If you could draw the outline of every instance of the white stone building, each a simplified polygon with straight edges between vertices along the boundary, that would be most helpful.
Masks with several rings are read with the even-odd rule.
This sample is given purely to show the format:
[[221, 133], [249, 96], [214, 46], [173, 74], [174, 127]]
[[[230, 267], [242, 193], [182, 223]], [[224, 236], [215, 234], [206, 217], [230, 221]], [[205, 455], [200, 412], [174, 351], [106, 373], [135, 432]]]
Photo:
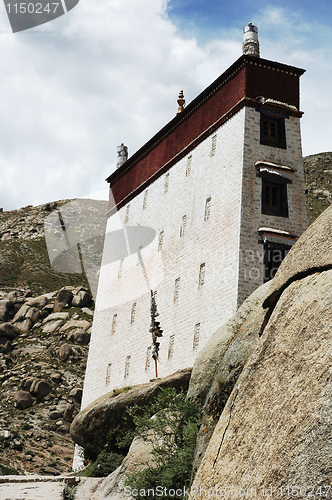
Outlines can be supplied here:
[[158, 376], [162, 377], [182, 368], [192, 366], [199, 351], [218, 327], [230, 318], [241, 303], [260, 285], [272, 276], [285, 254], [307, 226], [300, 129], [299, 92], [299, 79], [305, 70], [260, 58], [256, 27], [248, 25], [245, 30], [242, 56], [127, 161], [124, 147], [117, 148], [120, 155], [117, 170], [107, 179], [110, 185], [109, 216], [84, 388], [82, 407], [115, 388], [146, 382], [155, 377], [155, 367], [151, 355], [150, 310], [150, 289], [155, 293], [163, 335], [160, 341]]

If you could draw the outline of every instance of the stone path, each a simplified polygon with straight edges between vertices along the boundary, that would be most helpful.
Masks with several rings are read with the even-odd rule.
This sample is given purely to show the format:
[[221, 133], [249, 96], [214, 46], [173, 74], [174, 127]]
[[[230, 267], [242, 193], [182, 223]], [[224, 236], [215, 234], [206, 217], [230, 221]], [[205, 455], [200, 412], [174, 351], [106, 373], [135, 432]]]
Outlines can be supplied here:
[[58, 476], [0, 476], [0, 500], [63, 500], [64, 481], [64, 477]]

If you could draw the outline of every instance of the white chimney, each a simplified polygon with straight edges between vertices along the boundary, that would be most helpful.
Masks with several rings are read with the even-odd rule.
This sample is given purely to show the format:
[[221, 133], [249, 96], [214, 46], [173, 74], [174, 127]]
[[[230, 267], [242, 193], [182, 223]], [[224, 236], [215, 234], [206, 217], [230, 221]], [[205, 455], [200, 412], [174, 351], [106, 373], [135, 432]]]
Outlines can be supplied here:
[[117, 147], [117, 156], [118, 162], [117, 160], [116, 168], [119, 168], [128, 158], [128, 147], [126, 146], [122, 143], [121, 145]]
[[244, 55], [250, 55], [260, 57], [259, 43], [258, 38], [258, 28], [250, 22], [244, 27], [243, 32], [243, 42], [242, 49]]

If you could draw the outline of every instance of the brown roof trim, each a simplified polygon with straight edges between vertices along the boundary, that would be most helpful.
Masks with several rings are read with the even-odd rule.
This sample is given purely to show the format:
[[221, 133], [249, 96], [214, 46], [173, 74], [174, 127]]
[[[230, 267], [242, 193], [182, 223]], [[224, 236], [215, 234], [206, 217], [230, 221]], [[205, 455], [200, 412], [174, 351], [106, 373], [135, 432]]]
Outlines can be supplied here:
[[[117, 203], [117, 205], [107, 212], [107, 217], [111, 216], [149, 186], [153, 182], [172, 167], [177, 162], [187, 155], [217, 129], [227, 121], [245, 106], [257, 108], [263, 107], [264, 106], [256, 101], [257, 100], [244, 97], [224, 115], [221, 117], [201, 134], [197, 137], [181, 151], [165, 164], [160, 167], [160, 169], [147, 179], [127, 196]], [[303, 113], [295, 111], [291, 113], [300, 117]], [[124, 165], [128, 163], [127, 161]]]
[[[180, 123], [184, 121], [213, 94], [238, 72], [242, 69], [245, 64], [250, 64], [300, 77], [306, 70], [298, 68], [280, 63], [267, 60], [247, 55], [243, 55], [235, 62], [207, 88], [185, 107], [183, 111], [177, 115], [169, 122], [135, 153], [118, 169], [109, 176], [106, 180], [111, 184], [113, 183], [127, 171], [139, 160], [146, 155], [158, 144], [176, 128]], [[289, 115], [302, 116], [302, 112], [287, 110]], [[261, 104], [254, 100], [248, 99], [249, 100], [255, 102], [255, 107], [260, 108]]]

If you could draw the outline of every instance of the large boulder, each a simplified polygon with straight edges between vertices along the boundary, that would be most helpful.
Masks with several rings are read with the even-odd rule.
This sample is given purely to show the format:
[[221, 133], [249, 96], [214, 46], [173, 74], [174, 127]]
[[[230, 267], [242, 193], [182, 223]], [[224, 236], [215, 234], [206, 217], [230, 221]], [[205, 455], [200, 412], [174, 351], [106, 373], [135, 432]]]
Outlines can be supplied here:
[[50, 383], [45, 379], [35, 379], [32, 383], [30, 387], [30, 393], [37, 397], [42, 397], [47, 395], [52, 391], [52, 387]]
[[26, 391], [17, 391], [14, 395], [13, 400], [13, 404], [14, 408], [18, 409], [23, 410], [32, 406], [33, 399], [30, 393]]
[[[232, 390], [248, 359], [258, 343], [267, 312], [261, 307], [270, 284], [266, 283], [256, 290], [243, 304], [231, 320], [218, 330], [212, 338], [213, 342], [208, 342], [205, 351], [205, 356], [201, 356], [196, 360], [189, 386], [188, 394], [194, 396], [194, 400], [203, 405], [203, 409], [201, 423], [197, 438], [193, 466], [192, 477], [194, 477], [203, 457], [217, 422]], [[213, 356], [214, 362], [213, 368], [209, 358], [209, 345], [216, 346], [218, 337], [220, 341], [220, 351]], [[205, 387], [201, 382], [201, 378], [204, 382], [204, 368], [208, 362], [211, 367], [207, 374], [208, 392]], [[231, 342], [228, 342], [226, 349], [222, 339], [231, 337]], [[228, 332], [228, 336], [221, 336], [220, 332]], [[197, 390], [202, 388], [201, 393]], [[202, 395], [205, 396], [202, 402]], [[197, 377], [198, 373], [202, 376]]]
[[47, 302], [47, 297], [44, 295], [40, 295], [42, 296], [34, 297], [36, 298], [31, 297], [27, 299], [26, 304], [29, 306], [37, 307], [38, 308], [42, 308], [46, 306]]
[[284, 289], [293, 281], [299, 279], [311, 273], [332, 267], [332, 240], [331, 236], [332, 218], [332, 205], [317, 218], [301, 236], [281, 264], [271, 284], [267, 298], [263, 307], [268, 307], [274, 304], [278, 299]]
[[93, 441], [96, 435], [102, 436], [106, 436], [108, 430], [119, 425], [124, 427], [126, 423], [126, 409], [136, 404], [141, 405], [147, 404], [157, 396], [161, 388], [174, 387], [177, 389], [187, 389], [191, 372], [191, 368], [179, 370], [173, 374], [164, 378], [155, 380], [154, 382], [147, 383], [135, 386], [127, 391], [124, 391], [117, 395], [113, 391], [102, 396], [82, 410], [75, 418], [71, 425], [70, 434], [75, 443], [83, 447], [89, 442]]
[[241, 331], [241, 327], [251, 318], [251, 323], [255, 323], [257, 315], [260, 319], [263, 313], [262, 304], [266, 296], [269, 285], [268, 282], [257, 289], [242, 305], [231, 319], [217, 330], [207, 342], [204, 347], [198, 355], [195, 361], [189, 385], [188, 394], [197, 403], [202, 405], [210, 389], [219, 366], [231, 342], [238, 336]]
[[14, 340], [18, 335], [19, 333], [19, 329], [11, 323], [7, 322], [8, 323], [4, 323], [0, 324], [0, 336], [10, 340]]
[[151, 447], [151, 443], [137, 437], [133, 441], [127, 455], [120, 466], [115, 471], [105, 478], [97, 480], [94, 478], [89, 478], [82, 481], [78, 484], [76, 492], [77, 496], [80, 500], [106, 500], [123, 500], [131, 498], [130, 489], [125, 490], [125, 480], [127, 475], [136, 472], [142, 468], [152, 464]]
[[53, 311], [54, 309], [54, 312], [60, 312], [64, 309], [66, 305], [70, 305], [73, 297], [73, 294], [71, 290], [64, 288], [59, 291], [59, 292], [55, 300]]
[[331, 426], [332, 401], [331, 362], [332, 328], [330, 318], [330, 307], [332, 300], [332, 269], [312, 274], [293, 282], [282, 292], [262, 336], [237, 381], [217, 425], [193, 484], [191, 499], [200, 498], [200, 489], [226, 488], [228, 496], [232, 491], [255, 491], [255, 498], [265, 498], [263, 488], [272, 488], [273, 497], [280, 496], [280, 486], [284, 488], [283, 495], [287, 497], [287, 488], [304, 488], [301, 494], [311, 494], [321, 487], [321, 495], [325, 495], [332, 478], [331, 459], [332, 455]]
[[6, 300], [0, 300], [0, 322], [5, 321], [6, 321], [7, 317], [8, 308], [9, 302]]

